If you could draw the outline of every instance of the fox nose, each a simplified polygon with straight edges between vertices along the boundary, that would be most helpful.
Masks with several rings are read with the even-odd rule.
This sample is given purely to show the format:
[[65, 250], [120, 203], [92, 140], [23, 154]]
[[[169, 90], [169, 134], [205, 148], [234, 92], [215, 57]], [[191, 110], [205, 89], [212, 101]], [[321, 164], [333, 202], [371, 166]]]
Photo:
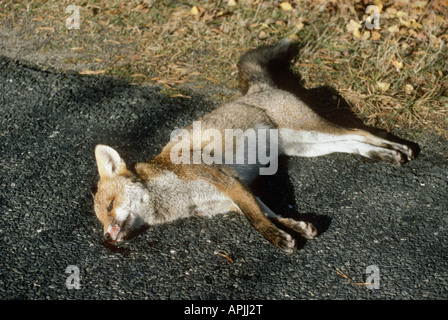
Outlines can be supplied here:
[[112, 241], [112, 238], [109, 232], [107, 232], [104, 236], [105, 241], [110, 242]]

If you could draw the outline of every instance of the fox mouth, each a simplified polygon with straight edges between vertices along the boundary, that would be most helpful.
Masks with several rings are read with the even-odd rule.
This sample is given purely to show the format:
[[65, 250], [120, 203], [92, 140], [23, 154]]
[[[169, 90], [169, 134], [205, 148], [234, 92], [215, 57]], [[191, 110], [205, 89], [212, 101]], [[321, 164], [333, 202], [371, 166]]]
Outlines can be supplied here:
[[142, 218], [137, 216], [133, 213], [129, 213], [124, 220], [119, 219], [115, 219], [107, 228], [106, 232], [104, 234], [104, 238], [105, 242], [112, 244], [118, 243], [124, 240], [128, 240], [133, 238], [140, 233], [146, 230], [149, 226]]
[[127, 220], [123, 221], [115, 221], [108, 227], [108, 231], [105, 234], [105, 239], [106, 241], [111, 243], [120, 242], [126, 237], [126, 233], [124, 229], [125, 224]]

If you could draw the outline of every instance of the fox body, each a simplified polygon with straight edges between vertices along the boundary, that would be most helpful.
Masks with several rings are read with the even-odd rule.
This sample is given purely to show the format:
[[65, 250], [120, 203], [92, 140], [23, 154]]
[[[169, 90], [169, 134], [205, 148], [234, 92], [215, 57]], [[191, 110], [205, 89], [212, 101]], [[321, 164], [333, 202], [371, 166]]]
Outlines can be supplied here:
[[[195, 133], [193, 124], [184, 129], [188, 138], [169, 142], [156, 157], [146, 162], [137, 163], [133, 169], [128, 168], [116, 150], [104, 145], [99, 145], [94, 149], [100, 178], [94, 198], [95, 213], [103, 225], [105, 238], [110, 241], [120, 241], [148, 226], [194, 216], [209, 216], [234, 211], [244, 214], [256, 230], [275, 246], [289, 253], [296, 248], [296, 240], [291, 234], [297, 234], [306, 239], [312, 239], [318, 235], [316, 229], [311, 223], [278, 216], [250, 191], [249, 186], [259, 173], [259, 169], [266, 164], [258, 160], [250, 164], [225, 164], [225, 160], [212, 163], [192, 163], [173, 161], [173, 156], [179, 156], [179, 150], [189, 150], [180, 157], [188, 157], [205, 151], [210, 141], [206, 134], [210, 129], [220, 132], [223, 140], [228, 138], [226, 129], [240, 129], [231, 139], [235, 143], [220, 143], [213, 150], [213, 158], [224, 160], [227, 153], [235, 151], [237, 142], [245, 139], [244, 132], [253, 130], [257, 145], [262, 130], [276, 130], [277, 139], [266, 146], [268, 154], [277, 151], [279, 155], [312, 157], [337, 152], [352, 153], [397, 164], [413, 159], [413, 151], [406, 145], [390, 141], [373, 135], [363, 130], [343, 128], [324, 120], [294, 94], [276, 87], [267, 66], [274, 61], [288, 65], [296, 52], [296, 44], [285, 38], [276, 45], [258, 48], [243, 55], [238, 64], [242, 96], [236, 100], [225, 104], [200, 118], [200, 134]], [[248, 156], [254, 144], [246, 144], [244, 154]]]

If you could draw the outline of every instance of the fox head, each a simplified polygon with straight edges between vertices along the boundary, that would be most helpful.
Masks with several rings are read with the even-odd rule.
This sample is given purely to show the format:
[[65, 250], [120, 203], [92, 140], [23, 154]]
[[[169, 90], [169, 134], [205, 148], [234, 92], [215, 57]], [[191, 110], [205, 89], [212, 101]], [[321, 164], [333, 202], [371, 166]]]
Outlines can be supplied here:
[[100, 179], [97, 186], [97, 190], [94, 196], [94, 209], [97, 217], [103, 225], [103, 231], [106, 240], [111, 242], [120, 241], [142, 228], [145, 224], [142, 216], [149, 211], [148, 204], [149, 195], [143, 183], [139, 181], [138, 177], [128, 169], [124, 161], [115, 150], [110, 147], [103, 145], [96, 145], [95, 154]]

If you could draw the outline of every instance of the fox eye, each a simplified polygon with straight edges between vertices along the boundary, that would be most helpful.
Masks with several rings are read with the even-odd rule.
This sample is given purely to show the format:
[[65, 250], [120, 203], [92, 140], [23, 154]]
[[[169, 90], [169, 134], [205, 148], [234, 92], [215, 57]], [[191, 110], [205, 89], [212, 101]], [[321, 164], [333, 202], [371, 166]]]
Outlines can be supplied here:
[[107, 208], [108, 213], [109, 212], [113, 209], [114, 203], [114, 198], [109, 204]]

